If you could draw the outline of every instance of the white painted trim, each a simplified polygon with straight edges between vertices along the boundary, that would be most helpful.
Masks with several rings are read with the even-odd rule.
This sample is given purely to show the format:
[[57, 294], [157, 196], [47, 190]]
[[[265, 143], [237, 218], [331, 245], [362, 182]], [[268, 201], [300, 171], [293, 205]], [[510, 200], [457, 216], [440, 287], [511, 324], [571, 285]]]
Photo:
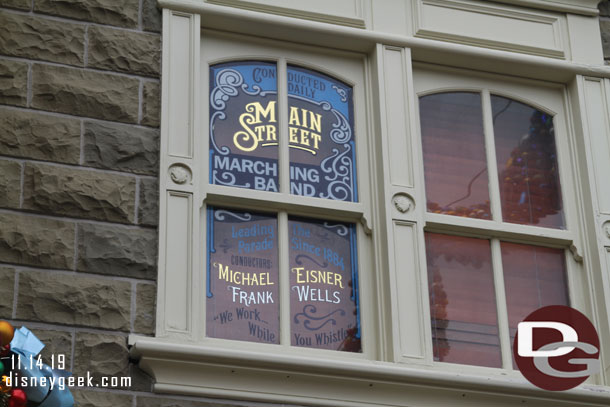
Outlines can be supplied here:
[[247, 10], [229, 8], [211, 4], [178, 0], [159, 0], [159, 6], [201, 14], [201, 27], [223, 30], [266, 38], [281, 38], [286, 41], [371, 53], [378, 42], [390, 46], [412, 48], [413, 60], [444, 65], [449, 63], [453, 66], [516, 76], [567, 83], [579, 74], [606, 78], [610, 78], [610, 67], [602, 65], [587, 65], [569, 61], [472, 46], [370, 31], [261, 13]]
[[[416, 37], [432, 39], [501, 50], [517, 52], [547, 57], [565, 59], [567, 54], [563, 38], [567, 36], [567, 25], [565, 16], [556, 14], [515, 8], [462, 0], [415, 0], [413, 4], [413, 15]], [[506, 20], [512, 20], [513, 24], [520, 21], [541, 26], [549, 26], [553, 34], [553, 46], [541, 47], [533, 45], [537, 40], [529, 37], [530, 45], [508, 40], [504, 41], [492, 38], [497, 32], [489, 30], [490, 39], [465, 35], [458, 32], [452, 32], [448, 29], [450, 21], [441, 21], [443, 28], [436, 30], [425, 26], [424, 10], [426, 6], [446, 11], [450, 8], [456, 12], [462, 12], [463, 16], [470, 15], [470, 19], [476, 16], [485, 18], [489, 20], [494, 17]], [[459, 25], [478, 24], [476, 21], [461, 20]]]
[[502, 376], [497, 369], [482, 369], [480, 374], [409, 367], [392, 363], [358, 360], [346, 360], [279, 354], [256, 353], [240, 350], [165, 341], [153, 338], [130, 336], [131, 356], [140, 359], [140, 367], [156, 377], [155, 391], [184, 395], [209, 396], [334, 407], [353, 406], [466, 406], [481, 405], [499, 407], [522, 405], [541, 407], [564, 407], [607, 406], [610, 402], [610, 388], [586, 385], [565, 392], [551, 392], [540, 390], [519, 377]]
[[[163, 13], [164, 30], [163, 35], [163, 53], [175, 58], [164, 58], [162, 65], [163, 76], [162, 87], [160, 160], [159, 249], [159, 263], [156, 330], [158, 336], [169, 336], [185, 338], [191, 338], [196, 334], [198, 307], [192, 306], [197, 297], [197, 287], [198, 275], [192, 271], [198, 266], [198, 223], [194, 221], [199, 214], [197, 177], [199, 168], [199, 138], [198, 94], [195, 90], [199, 84], [199, 16], [165, 9]], [[187, 258], [182, 258], [178, 253], [186, 254]]]
[[567, 13], [579, 14], [587, 16], [595, 16], [599, 15], [599, 11], [596, 7], [600, 0], [560, 0], [556, 1], [550, 0], [495, 0], [496, 2], [540, 9], [545, 10]]
[[280, 6], [281, 1], [277, 1], [273, 4], [269, 2], [246, 0], [205, 0], [209, 3], [239, 8], [261, 12], [321, 22], [361, 28], [365, 28], [365, 22], [363, 10], [364, 8], [363, 0], [353, 0], [353, 14], [349, 16], [345, 16], [331, 13], [324, 13]]

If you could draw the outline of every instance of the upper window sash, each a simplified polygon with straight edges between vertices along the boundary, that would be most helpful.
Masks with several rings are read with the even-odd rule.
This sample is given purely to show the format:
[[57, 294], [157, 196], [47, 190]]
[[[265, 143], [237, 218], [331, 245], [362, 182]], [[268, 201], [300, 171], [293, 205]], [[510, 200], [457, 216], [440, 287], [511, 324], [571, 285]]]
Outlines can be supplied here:
[[[205, 151], [213, 151], [213, 156], [227, 145], [216, 142], [216, 148], [210, 139], [210, 119], [219, 111], [213, 108], [210, 96], [216, 86], [212, 70], [233, 64], [258, 63], [275, 67], [275, 87], [266, 82], [267, 89], [261, 89], [268, 101], [276, 101], [274, 117], [266, 104], [261, 103], [260, 119], [275, 119], [276, 123], [263, 123], [276, 127], [278, 146], [265, 146], [267, 150], [277, 147], [277, 179], [274, 165], [270, 170], [273, 176], [263, 181], [259, 180], [259, 185], [275, 184], [275, 189], [248, 189], [231, 187], [213, 180], [234, 181], [218, 173], [214, 174], [214, 157], [206, 153], [201, 188], [205, 203], [221, 206], [226, 205], [259, 210], [284, 209], [290, 212], [330, 218], [340, 221], [361, 221], [370, 228], [370, 203], [366, 191], [369, 185], [367, 172], [361, 169], [367, 167], [368, 157], [365, 100], [365, 65], [363, 57], [353, 53], [323, 54], [310, 49], [284, 48], [282, 44], [264, 41], [247, 44], [233, 41], [229, 36], [204, 32], [203, 43], [209, 34], [208, 46], [202, 47], [202, 90], [206, 96], [202, 98], [203, 147]], [[290, 143], [290, 128], [294, 127], [293, 141], [300, 141], [300, 130], [304, 121], [302, 109], [310, 111], [306, 116], [309, 125], [316, 127], [319, 113], [322, 133], [318, 146], [322, 152], [310, 153], [316, 167], [325, 168], [318, 171], [319, 185], [309, 182], [310, 186], [296, 185], [289, 178], [317, 177], [310, 171], [304, 170], [309, 164], [294, 152], [308, 153], [295, 148], [298, 143]], [[305, 100], [291, 89], [291, 76], [294, 82], [303, 78], [314, 85], [309, 92], [310, 100]], [[254, 94], [262, 83], [247, 83], [242, 72], [246, 90]], [[239, 115], [247, 113], [242, 105], [234, 120], [239, 127]], [[221, 157], [218, 162], [224, 169], [232, 163]], [[255, 182], [252, 178], [241, 183], [253, 187]], [[241, 129], [236, 127], [228, 134], [232, 136]], [[322, 91], [317, 92], [312, 99], [311, 90]], [[298, 123], [294, 113], [300, 114]], [[312, 187], [319, 189], [312, 195]], [[313, 144], [314, 137], [306, 140]]]
[[[437, 72], [434, 68], [429, 70], [418, 69], [416, 77], [421, 78], [414, 82], [417, 101], [434, 94], [453, 93], [474, 95], [474, 99], [480, 99], [481, 111], [477, 119], [483, 131], [480, 142], [485, 151], [480, 170], [485, 166], [484, 172], [475, 181], [485, 185], [489, 192], [488, 204], [491, 211], [491, 219], [485, 221], [471, 217], [450, 216], [442, 211], [423, 211], [428, 227], [437, 230], [446, 222], [452, 229], [464, 228], [482, 236], [518, 238], [520, 234], [534, 238], [538, 237], [552, 244], [568, 244], [576, 240], [576, 236], [570, 226], [574, 221], [574, 200], [565, 190], [571, 190], [573, 183], [571, 158], [567, 147], [568, 141], [563, 102], [564, 95], [557, 85], [521, 80], [494, 79], [490, 77], [477, 78], [449, 69], [444, 74], [440, 68]], [[497, 138], [504, 136], [495, 134], [502, 123], [502, 114], [496, 117], [494, 130], [494, 116], [503, 108], [491, 105], [493, 100], [513, 101], [511, 106], [530, 113], [528, 117], [547, 115], [546, 123], [554, 134], [554, 154], [545, 154], [554, 162], [553, 177], [556, 181], [555, 195], [559, 198], [561, 209], [553, 216], [560, 217], [559, 227], [544, 223], [530, 224], [523, 222], [511, 222], [502, 215], [507, 212], [506, 204], [503, 200], [507, 190], [501, 192], [500, 176], [506, 176], [505, 171], [499, 170], [499, 165], [509, 163], [511, 153], [524, 148], [523, 143], [518, 142], [528, 138], [529, 129], [525, 125], [522, 137], [517, 137], [514, 127], [510, 129], [512, 140], [518, 144], [511, 150], [504, 146], [498, 146]], [[417, 116], [420, 135], [424, 125], [421, 120], [421, 105], [417, 103]], [[504, 160], [507, 151], [510, 155], [506, 162], [499, 163], [498, 159]], [[464, 122], [466, 116], [462, 115], [459, 121]], [[478, 205], [486, 205], [484, 198]], [[422, 185], [426, 185], [424, 178], [422, 172]], [[467, 180], [473, 180], [474, 172]]]

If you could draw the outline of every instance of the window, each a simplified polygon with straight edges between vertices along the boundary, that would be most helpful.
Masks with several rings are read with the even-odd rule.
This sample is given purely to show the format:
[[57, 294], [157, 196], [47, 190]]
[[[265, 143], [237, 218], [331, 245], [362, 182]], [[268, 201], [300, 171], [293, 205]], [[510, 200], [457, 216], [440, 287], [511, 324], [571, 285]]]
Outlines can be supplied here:
[[252, 344], [279, 345], [284, 349], [305, 348], [359, 354], [369, 339], [363, 335], [361, 309], [361, 265], [366, 264], [368, 239], [360, 225], [368, 210], [368, 198], [359, 192], [368, 188], [366, 175], [361, 175], [367, 161], [367, 148], [363, 109], [364, 91], [364, 66], [362, 58], [356, 55], [325, 56], [318, 49], [289, 50], [272, 43], [238, 42], [219, 35], [209, 35], [202, 55], [204, 78], [207, 88], [207, 169], [205, 212], [206, 247], [205, 272], [205, 337], [209, 340], [238, 340]]
[[561, 88], [464, 76], [454, 72], [445, 73], [422, 69], [416, 73], [426, 200], [425, 248], [430, 306], [431, 341], [434, 361], [510, 369], [513, 365], [512, 344], [518, 323], [532, 311], [542, 306], [555, 304], [570, 305], [574, 300], [568, 276], [579, 267], [568, 250], [575, 240], [575, 223], [570, 216], [572, 203], [563, 193], [570, 181], [563, 168], [570, 168], [569, 156], [565, 152], [567, 138]]
[[[572, 18], [575, 7], [540, 4], [478, 6], [470, 1], [400, 2], [401, 10], [370, 2], [300, 2], [309, 13], [259, 2], [186, 2], [164, 2], [161, 156], [160, 240], [156, 338], [131, 337], [132, 353], [156, 380], [155, 392], [310, 405], [456, 405], [504, 405], [511, 402], [607, 405], [607, 393], [586, 387], [554, 396], [531, 388], [511, 369], [510, 332], [520, 315], [544, 302], [567, 302], [592, 318], [608, 338], [606, 280], [607, 250], [601, 247], [610, 210], [602, 188], [607, 154], [606, 98], [609, 84], [603, 69], [585, 64], [597, 57], [585, 43], [595, 18]], [[554, 143], [545, 143], [540, 166], [520, 165], [514, 150], [535, 151], [521, 118], [536, 118], [540, 130], [554, 133]], [[426, 153], [445, 155], [424, 165], [418, 97], [434, 112], [427, 126], [447, 139], [426, 145]], [[353, 145], [331, 144], [318, 151], [327, 121], [351, 125]], [[322, 181], [329, 151], [348, 170], [332, 192]], [[353, 4], [363, 27], [342, 27], [322, 11], [351, 9]], [[351, 99], [338, 116], [311, 98], [323, 83], [334, 99], [330, 107]], [[496, 26], [499, 20], [505, 28], [485, 34], [463, 31], [464, 27]], [[607, 372], [603, 371], [589, 383], [605, 384]], [[311, 335], [305, 325], [332, 335]], [[463, 140], [457, 144], [452, 136], [460, 132]], [[239, 323], [239, 329], [227, 329], [228, 323]], [[360, 326], [361, 342], [354, 336]]]

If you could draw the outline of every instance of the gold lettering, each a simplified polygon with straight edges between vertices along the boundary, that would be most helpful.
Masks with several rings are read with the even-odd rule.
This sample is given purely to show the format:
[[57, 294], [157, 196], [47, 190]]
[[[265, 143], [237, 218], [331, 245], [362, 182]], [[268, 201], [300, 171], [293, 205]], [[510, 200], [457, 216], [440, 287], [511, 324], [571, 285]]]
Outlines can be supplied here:
[[274, 285], [274, 282], [270, 281], [270, 277], [268, 272], [256, 274], [257, 273], [245, 273], [243, 272], [230, 270], [228, 266], [224, 266], [218, 263], [214, 263], [214, 267], [219, 267], [219, 279], [238, 285], [248, 285], [250, 286], [255, 285], [259, 286], [264, 285]]
[[[246, 113], [240, 114], [239, 121], [243, 130], [236, 132], [233, 139], [235, 146], [242, 151], [249, 152], [255, 150], [258, 146], [259, 141], [262, 141], [262, 132], [270, 126], [259, 126], [255, 127], [256, 132], [251, 129], [252, 125], [260, 124], [263, 118], [267, 119], [270, 123], [276, 123], [275, 110], [276, 101], [270, 101], [265, 108], [258, 102], [249, 103], [245, 107]], [[268, 133], [267, 137], [270, 137]]]
[[256, 126], [255, 129], [257, 136], [257, 140], [258, 142], [263, 141], [263, 133], [265, 132], [266, 128], [266, 126], [264, 125], [259, 125], [261, 126]]
[[314, 149], [318, 150], [319, 141], [321, 140], [321, 136], [318, 134], [316, 134], [312, 133], [311, 136], [313, 138], [314, 142]]
[[277, 141], [276, 128], [274, 125], [267, 125], [267, 141]]
[[309, 127], [308, 125], [307, 114], [309, 111], [305, 109], [301, 109], [302, 117], [302, 127]]
[[298, 112], [298, 108], [291, 106], [290, 108], [290, 112], [289, 125], [301, 126], [301, 124], [299, 120]]
[[225, 266], [224, 270], [222, 264], [214, 263], [214, 265], [218, 265], [219, 271], [219, 279], [222, 280], [227, 280], [228, 282], [229, 274], [229, 270], [228, 266]]
[[291, 270], [294, 274], [295, 272], [297, 277], [297, 282], [298, 284], [302, 284], [306, 282], [302, 279], [302, 271], [305, 269], [302, 267], [296, 267], [291, 269]]
[[344, 288], [342, 280], [342, 276], [338, 273], [333, 272], [324, 270], [306, 270], [302, 267], [295, 267], [290, 270], [296, 274], [296, 280], [297, 284], [326, 284], [335, 286], [339, 286], [340, 288]]
[[310, 130], [320, 133], [322, 132], [321, 127], [321, 115], [319, 114], [314, 114], [314, 113], [310, 111]]
[[293, 143], [298, 144], [298, 139], [297, 135], [298, 129], [294, 127], [289, 127], [289, 139], [290, 143]]
[[300, 140], [300, 144], [303, 145], [309, 146], [310, 145], [309, 140], [309, 136], [308, 138], [309, 131], [302, 129], [300, 131], [301, 135]]

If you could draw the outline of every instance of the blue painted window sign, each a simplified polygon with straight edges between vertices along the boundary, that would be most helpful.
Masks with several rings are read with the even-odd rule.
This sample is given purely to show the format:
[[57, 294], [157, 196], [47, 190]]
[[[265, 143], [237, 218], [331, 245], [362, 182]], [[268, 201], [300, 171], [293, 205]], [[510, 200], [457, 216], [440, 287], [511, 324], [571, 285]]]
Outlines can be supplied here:
[[[289, 216], [288, 225], [289, 242], [278, 242], [278, 222], [275, 216], [243, 211], [207, 207], [207, 292], [206, 331], [208, 337], [276, 344], [280, 343], [280, 281], [290, 281], [290, 302], [281, 306], [290, 306], [290, 344], [294, 346], [353, 352], [361, 352], [361, 341], [358, 278], [356, 228], [354, 224], [331, 222]], [[288, 248], [289, 268], [284, 270], [279, 267], [279, 254], [283, 243]]]
[[278, 161], [278, 126], [276, 66], [270, 62], [234, 62], [215, 65], [210, 68], [210, 121], [209, 125], [210, 141], [210, 183], [214, 184], [276, 192], [279, 190]]
[[[321, 349], [354, 352], [362, 352], [360, 322], [356, 224], [297, 217], [290, 214], [280, 223], [277, 213], [264, 214], [251, 211], [207, 206], [206, 333], [208, 337]], [[288, 64], [279, 76], [277, 63], [257, 61], [237, 61], [210, 66], [209, 182], [213, 184], [276, 193], [280, 192], [280, 148], [288, 149], [289, 171], [282, 179], [290, 180], [290, 185], [281, 185], [281, 191], [294, 195], [348, 202], [358, 202], [353, 107], [353, 87], [323, 73]], [[278, 83], [278, 77], [286, 78], [286, 83]]]
[[274, 63], [253, 61], [216, 64], [210, 67], [210, 183], [215, 184], [274, 192], [279, 192], [278, 144], [286, 141], [290, 148], [290, 194], [353, 202], [358, 201], [355, 149], [353, 107], [353, 90], [350, 85], [319, 72], [291, 65], [287, 69], [288, 113], [288, 134], [279, 134], [277, 67]]
[[352, 89], [349, 85], [323, 74], [295, 66], [289, 65], [287, 70], [288, 86], [290, 164], [291, 193], [298, 195], [309, 196], [354, 202], [358, 200], [357, 196], [355, 146], [353, 123]]
[[291, 345], [296, 346], [355, 352], [361, 352], [361, 344], [358, 291], [358, 274], [356, 254], [356, 225], [309, 219], [290, 217], [289, 222], [290, 243], [289, 248], [291, 300]]
[[207, 333], [209, 337], [267, 343], [279, 343], [279, 296], [277, 226], [276, 216], [208, 207], [207, 212], [208, 231], [207, 238], [208, 249], [207, 264]]

